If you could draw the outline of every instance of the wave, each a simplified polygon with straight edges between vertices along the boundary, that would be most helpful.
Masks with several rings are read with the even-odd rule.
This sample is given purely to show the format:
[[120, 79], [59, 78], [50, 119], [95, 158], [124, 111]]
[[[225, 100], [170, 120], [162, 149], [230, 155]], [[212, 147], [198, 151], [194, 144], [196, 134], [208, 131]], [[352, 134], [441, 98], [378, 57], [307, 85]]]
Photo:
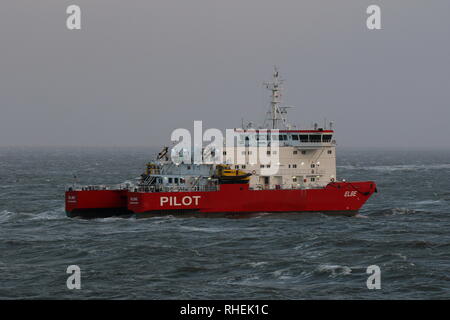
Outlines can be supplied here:
[[325, 265], [320, 265], [313, 271], [320, 274], [327, 274], [331, 277], [335, 277], [339, 275], [347, 275], [351, 274], [352, 270], [350, 267], [343, 265], [335, 265], [323, 264]]
[[181, 226], [180, 228], [184, 230], [198, 232], [203, 232], [212, 233], [229, 231], [230, 229], [221, 228], [209, 227], [197, 227]]
[[397, 215], [414, 214], [422, 212], [421, 210], [417, 210], [408, 208], [385, 208], [387, 209], [381, 209], [367, 214], [370, 216], [377, 216], [381, 215], [384, 216]]
[[59, 208], [52, 210], [48, 210], [36, 213], [24, 212], [15, 212], [7, 210], [0, 211], [0, 222], [5, 222], [17, 220], [56, 220], [66, 218], [66, 216], [64, 212], [64, 208]]
[[408, 165], [389, 165], [369, 166], [365, 166], [345, 165], [337, 166], [337, 168], [352, 170], [371, 170], [384, 172], [397, 171], [412, 171], [431, 170], [435, 170], [450, 169], [450, 164], [440, 164], [420, 165], [416, 165], [410, 164]]
[[430, 199], [428, 200], [423, 200], [415, 202], [414, 202], [411, 204], [418, 205], [431, 205], [438, 204], [442, 202], [441, 200], [434, 200]]
[[254, 268], [259, 267], [265, 265], [269, 264], [267, 263], [269, 262], [262, 261], [260, 262], [250, 262], [249, 265]]
[[280, 280], [284, 280], [291, 279], [292, 277], [291, 273], [287, 270], [290, 268], [286, 268], [284, 269], [280, 269], [273, 272], [271, 273], [275, 276], [274, 277]]

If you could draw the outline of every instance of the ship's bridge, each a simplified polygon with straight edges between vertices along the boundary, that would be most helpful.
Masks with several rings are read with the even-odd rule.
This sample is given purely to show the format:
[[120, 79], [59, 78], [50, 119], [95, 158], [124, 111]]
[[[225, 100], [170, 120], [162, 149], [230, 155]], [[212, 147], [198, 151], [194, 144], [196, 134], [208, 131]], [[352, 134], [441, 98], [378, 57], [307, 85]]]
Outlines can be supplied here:
[[304, 149], [318, 149], [324, 147], [334, 146], [337, 142], [333, 139], [334, 131], [332, 130], [324, 130], [319, 128], [315, 130], [276, 130], [240, 129], [235, 129], [235, 132], [239, 134], [237, 144], [238, 147], [251, 147], [264, 146], [269, 147], [275, 144], [275, 142], [281, 147], [285, 146], [298, 147]]

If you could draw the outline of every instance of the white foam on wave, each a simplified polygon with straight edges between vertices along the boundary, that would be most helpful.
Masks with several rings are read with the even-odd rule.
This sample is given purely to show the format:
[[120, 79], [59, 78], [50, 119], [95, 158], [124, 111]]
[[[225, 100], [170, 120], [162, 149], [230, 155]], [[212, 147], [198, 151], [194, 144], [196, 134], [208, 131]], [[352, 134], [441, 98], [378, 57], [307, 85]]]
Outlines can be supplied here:
[[418, 205], [429, 205], [438, 204], [442, 202], [441, 200], [437, 200], [427, 199], [429, 200], [425, 200], [414, 202], [413, 203], [413, 204]]
[[261, 266], [269, 264], [267, 263], [269, 262], [262, 261], [260, 262], [250, 262], [249, 265], [254, 268], [260, 267]]
[[417, 212], [416, 210], [407, 208], [395, 208], [391, 209], [391, 214], [395, 215], [396, 214], [401, 214], [399, 215], [406, 214], [413, 214]]
[[350, 267], [342, 265], [338, 265], [322, 264], [324, 265], [319, 265], [316, 269], [317, 272], [330, 274], [331, 278], [339, 275], [347, 275], [351, 274], [352, 270]]
[[275, 276], [274, 277], [280, 280], [285, 280], [293, 278], [288, 270], [289, 269], [280, 269], [273, 272], [271, 273]]
[[205, 232], [212, 233], [228, 231], [231, 229], [220, 228], [210, 227], [196, 227], [184, 226], [179, 227], [184, 230], [196, 232]]
[[391, 165], [369, 166], [361, 166], [347, 165], [337, 166], [337, 168], [352, 170], [371, 170], [384, 172], [397, 171], [412, 171], [431, 170], [435, 170], [450, 169], [450, 164], [445, 163], [443, 164], [439, 164], [417, 165], [413, 164], [401, 165]]
[[0, 222], [3, 222], [9, 220], [15, 213], [12, 212], [7, 210], [2, 210], [0, 213]]
[[64, 208], [57, 208], [59, 209], [49, 210], [37, 213], [23, 212], [15, 212], [7, 210], [0, 211], [0, 222], [5, 222], [13, 220], [55, 220], [65, 218]]

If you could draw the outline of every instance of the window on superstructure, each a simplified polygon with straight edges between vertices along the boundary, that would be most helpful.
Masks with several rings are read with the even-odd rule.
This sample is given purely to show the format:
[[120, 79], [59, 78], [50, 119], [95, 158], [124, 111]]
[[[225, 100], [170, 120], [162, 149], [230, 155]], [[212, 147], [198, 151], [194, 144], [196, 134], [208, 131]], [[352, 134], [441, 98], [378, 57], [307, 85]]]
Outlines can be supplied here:
[[315, 168], [315, 164], [311, 164], [311, 168]]
[[246, 169], [246, 165], [242, 165], [242, 169]]
[[168, 178], [168, 183], [171, 184], [173, 183], [173, 179], [172, 178]]
[[323, 135], [322, 140], [324, 142], [330, 142], [332, 138], [332, 135], [330, 135], [326, 134], [328, 135]]
[[292, 140], [299, 140], [299, 136], [297, 135], [292, 135]]
[[310, 178], [311, 182], [314, 182], [316, 180], [314, 179], [316, 178], [312, 177]]
[[304, 150], [301, 152], [304, 156], [306, 153], [306, 151]]
[[299, 138], [300, 136], [300, 141], [303, 142], [309, 142], [309, 136], [307, 135], [300, 135]]
[[313, 143], [320, 142], [321, 142], [321, 135], [311, 135], [309, 136], [310, 142], [315, 142]]
[[267, 155], [270, 155], [271, 153], [270, 149], [268, 152], [267, 150]]
[[264, 168], [264, 165], [260, 165], [260, 168]]
[[292, 165], [293, 168], [297, 168], [297, 165], [295, 164]]
[[178, 178], [174, 178], [174, 183], [177, 184], [179, 183], [179, 179]]
[[272, 154], [275, 154], [273, 155], [277, 154], [277, 151], [272, 151]]
[[183, 184], [185, 183], [185, 179], [184, 178], [180, 178], [180, 183]]
[[293, 151], [294, 156], [295, 155], [298, 154], [298, 151], [294, 150], [296, 151]]
[[328, 150], [327, 152], [328, 154], [332, 154], [332, 150]]
[[236, 164], [235, 169], [239, 169], [239, 165], [237, 165]]
[[293, 177], [292, 181], [295, 182], [297, 182], [297, 177]]

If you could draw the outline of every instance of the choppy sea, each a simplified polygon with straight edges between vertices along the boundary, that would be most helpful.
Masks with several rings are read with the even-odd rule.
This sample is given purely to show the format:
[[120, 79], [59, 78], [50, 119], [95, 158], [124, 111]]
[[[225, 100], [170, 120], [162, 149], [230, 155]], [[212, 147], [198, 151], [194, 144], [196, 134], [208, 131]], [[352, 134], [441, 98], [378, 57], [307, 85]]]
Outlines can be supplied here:
[[[0, 299], [302, 299], [450, 299], [450, 152], [425, 150], [376, 150], [338, 149], [338, 177], [348, 180], [376, 180], [379, 192], [369, 200], [356, 217], [330, 216], [319, 214], [299, 214], [288, 217], [262, 216], [245, 219], [160, 217], [144, 219], [128, 218], [112, 218], [88, 220], [67, 218], [64, 211], [64, 189], [76, 175], [79, 182], [88, 184], [119, 183], [132, 180], [140, 175], [146, 162], [154, 156], [154, 150], [146, 148], [73, 148], [1, 147], [0, 152]], [[81, 290], [69, 290], [66, 285], [68, 265], [79, 265], [81, 272]], [[378, 265], [381, 272], [381, 289], [367, 289], [367, 266]]]

